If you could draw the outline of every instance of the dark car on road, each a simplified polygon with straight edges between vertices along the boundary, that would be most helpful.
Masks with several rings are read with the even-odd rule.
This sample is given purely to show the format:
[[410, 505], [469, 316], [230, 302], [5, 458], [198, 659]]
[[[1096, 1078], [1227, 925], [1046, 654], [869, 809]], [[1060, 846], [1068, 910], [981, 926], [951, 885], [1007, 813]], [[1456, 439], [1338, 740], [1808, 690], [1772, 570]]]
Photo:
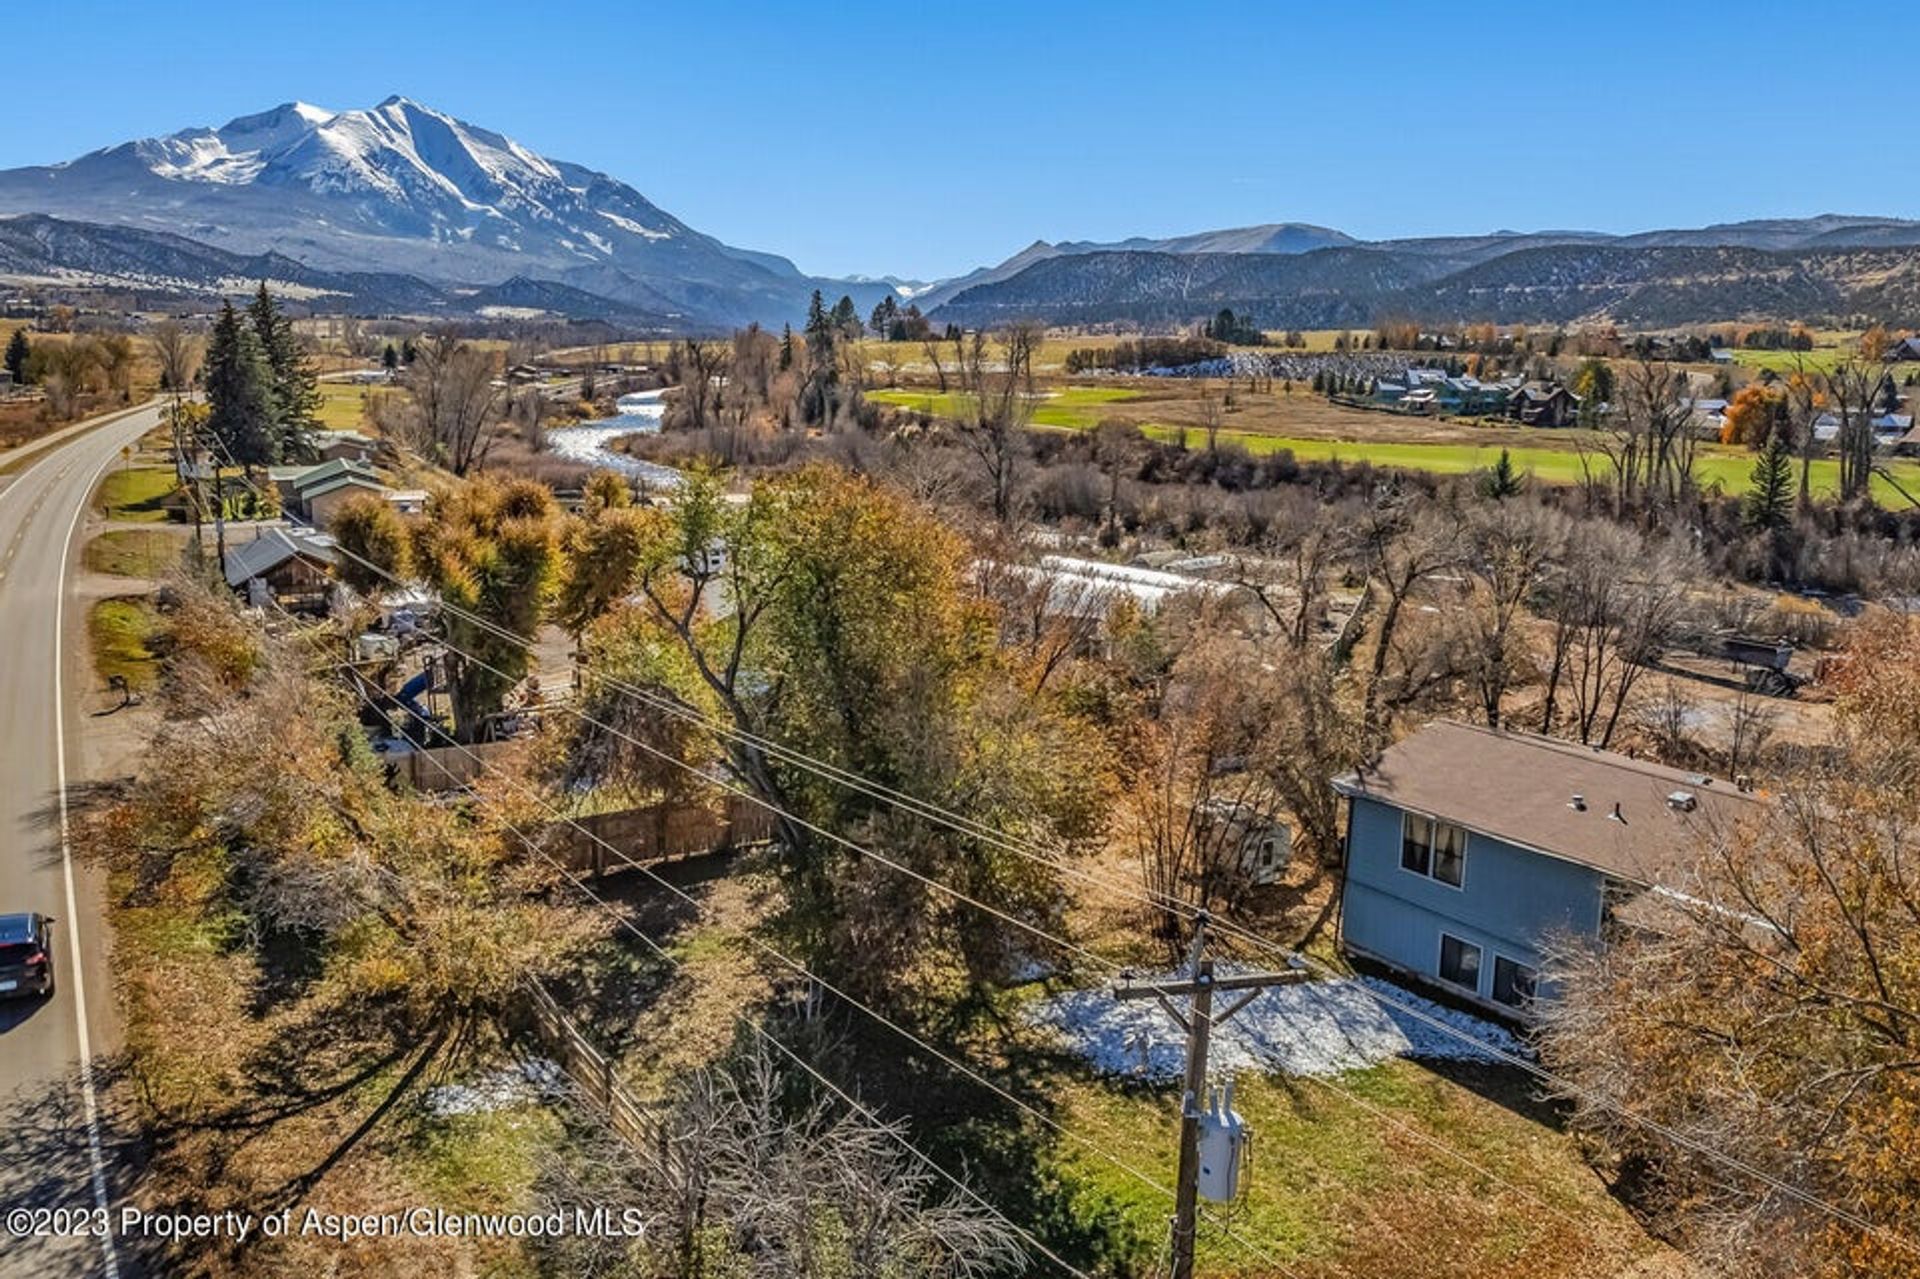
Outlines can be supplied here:
[[54, 986], [50, 932], [52, 920], [36, 913], [0, 914], [0, 999], [32, 995], [45, 997], [53, 994]]

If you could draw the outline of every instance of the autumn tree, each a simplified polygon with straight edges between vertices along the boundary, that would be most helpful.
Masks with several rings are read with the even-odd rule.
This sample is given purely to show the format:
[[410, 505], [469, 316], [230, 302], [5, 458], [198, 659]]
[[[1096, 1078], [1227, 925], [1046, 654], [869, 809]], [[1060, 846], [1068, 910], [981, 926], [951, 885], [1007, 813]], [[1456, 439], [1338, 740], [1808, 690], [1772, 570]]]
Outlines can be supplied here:
[[445, 659], [456, 739], [465, 744], [483, 740], [489, 722], [530, 669], [532, 656], [522, 638], [533, 635], [544, 615], [560, 558], [558, 509], [548, 488], [532, 481], [502, 482], [482, 477], [436, 493], [423, 518], [411, 524], [410, 558], [416, 573], [451, 607], [444, 617], [448, 649]]
[[[152, 1159], [179, 1174], [203, 1208], [295, 1203], [352, 1154], [436, 1071], [470, 1064], [477, 1050], [503, 1042], [527, 974], [560, 962], [585, 939], [575, 916], [535, 894], [543, 882], [486, 799], [456, 810], [391, 790], [356, 721], [358, 704], [337, 680], [314, 678], [315, 654], [297, 638], [264, 639], [228, 595], [182, 582], [159, 641], [168, 653], [158, 697], [164, 712], [139, 770], [106, 806], [83, 816], [77, 842], [125, 885], [123, 904], [198, 933], [271, 941], [190, 957], [171, 947], [145, 951], [141, 979], [148, 991], [193, 990], [192, 999], [164, 999], [156, 1030], [129, 1053]], [[278, 980], [289, 969], [308, 975], [295, 983]]]
[[394, 579], [405, 579], [412, 574], [411, 536], [407, 521], [388, 501], [376, 494], [360, 494], [341, 504], [329, 527], [343, 553], [337, 568], [343, 582], [365, 596], [387, 591]]
[[1788, 435], [1786, 398], [1780, 391], [1755, 381], [1736, 392], [1727, 407], [1721, 432], [1721, 443], [1745, 445], [1755, 449], [1761, 449], [1774, 435]]
[[[1744, 818], [1702, 830], [1664, 896], [1646, 895], [1638, 927], [1614, 929], [1603, 946], [1569, 947], [1556, 962], [1559, 996], [1544, 1007], [1542, 1048], [1565, 1079], [1577, 1121], [1607, 1142], [1647, 1207], [1674, 1227], [1713, 1272], [1773, 1278], [1909, 1276], [1915, 1266], [1914, 1204], [1920, 1201], [1920, 917], [1920, 727], [1911, 693], [1920, 629], [1910, 617], [1864, 622], [1834, 676], [1840, 755], [1828, 768], [1807, 763]], [[1820, 1203], [1841, 1205], [1850, 1216], [1829, 1215]], [[1649, 1123], [1677, 1134], [1672, 1141], [1648, 1130]]]
[[990, 842], [932, 826], [860, 791], [829, 781], [755, 739], [770, 739], [858, 776], [951, 808], [987, 827], [1069, 851], [1093, 829], [1096, 748], [1075, 718], [1025, 686], [1025, 671], [995, 645], [995, 619], [964, 576], [968, 555], [954, 534], [923, 508], [838, 470], [815, 467], [759, 484], [744, 503], [723, 502], [715, 476], [696, 473], [667, 507], [617, 531], [593, 590], [562, 584], [570, 625], [601, 614], [585, 631], [591, 669], [641, 684], [723, 725], [710, 747], [732, 781], [781, 813], [781, 866], [790, 904], [787, 925], [806, 954], [869, 996], [896, 1003], [904, 994], [894, 976], [937, 951], [954, 955], [974, 982], [996, 979], [1035, 943], [1025, 931], [937, 894], [923, 881], [852, 854], [820, 830], [855, 838], [922, 875], [957, 887], [1013, 917], [1053, 928], [1060, 902], [1052, 871]]

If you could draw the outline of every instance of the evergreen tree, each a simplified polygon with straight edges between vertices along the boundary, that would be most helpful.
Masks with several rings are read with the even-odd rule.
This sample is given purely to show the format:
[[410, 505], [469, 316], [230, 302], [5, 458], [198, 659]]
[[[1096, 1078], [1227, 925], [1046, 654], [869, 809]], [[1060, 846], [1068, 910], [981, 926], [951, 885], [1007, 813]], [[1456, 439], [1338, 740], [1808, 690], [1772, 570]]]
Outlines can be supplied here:
[[1795, 498], [1793, 452], [1784, 432], [1777, 429], [1769, 434], [1765, 445], [1752, 468], [1751, 485], [1743, 503], [1743, 519], [1748, 528], [1778, 534], [1790, 525]]
[[316, 378], [299, 343], [291, 318], [282, 313], [263, 280], [248, 310], [248, 317], [270, 371], [276, 456], [278, 460], [304, 459], [313, 456], [312, 433], [319, 428], [318, 414], [321, 398]]
[[1525, 486], [1525, 480], [1512, 462], [1509, 450], [1502, 448], [1496, 464], [1482, 476], [1479, 488], [1481, 495], [1491, 500], [1500, 501], [1520, 495]]
[[274, 424], [275, 406], [271, 368], [252, 324], [244, 323], [230, 303], [226, 303], [213, 329], [205, 358], [205, 385], [209, 413], [204, 427], [219, 444], [215, 460], [255, 466], [275, 464], [280, 458]]
[[850, 296], [844, 295], [834, 306], [831, 316], [832, 324], [838, 335], [849, 340], [857, 340], [864, 330]]
[[401, 357], [403, 364], [410, 366], [416, 362], [418, 352], [415, 344], [411, 338], [403, 339], [401, 350]]
[[783, 332], [780, 344], [778, 366], [780, 370], [784, 371], [792, 369], [794, 358], [793, 335], [790, 323], [783, 326]]
[[399, 352], [390, 341], [386, 345], [382, 355], [382, 366], [390, 374], [398, 370], [400, 362]]
[[[840, 328], [834, 316], [826, 311], [821, 293], [816, 289], [810, 304], [805, 332], [808, 360], [807, 375], [799, 396], [802, 419], [810, 424], [826, 421], [837, 404], [839, 375], [836, 344]], [[851, 301], [843, 297], [847, 312], [851, 312]]]
[[873, 309], [870, 322], [870, 327], [876, 336], [891, 340], [899, 312], [898, 304], [894, 295], [889, 292]]
[[27, 381], [27, 365], [30, 353], [30, 345], [24, 327], [15, 329], [5, 351], [4, 360], [4, 367], [11, 374], [15, 385], [25, 385]]

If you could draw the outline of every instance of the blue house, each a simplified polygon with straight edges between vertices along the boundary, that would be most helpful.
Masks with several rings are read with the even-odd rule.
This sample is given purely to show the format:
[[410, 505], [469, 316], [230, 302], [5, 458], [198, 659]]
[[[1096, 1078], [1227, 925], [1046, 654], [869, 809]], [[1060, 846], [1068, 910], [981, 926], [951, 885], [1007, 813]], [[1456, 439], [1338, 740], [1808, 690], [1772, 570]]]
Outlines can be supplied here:
[[1604, 937], [1624, 908], [1650, 893], [1684, 892], [1686, 864], [1701, 841], [1755, 814], [1759, 801], [1729, 783], [1550, 738], [1436, 721], [1386, 750], [1375, 764], [1333, 781], [1349, 806], [1340, 927], [1345, 952], [1510, 1016], [1541, 994], [1546, 942], [1556, 935]]

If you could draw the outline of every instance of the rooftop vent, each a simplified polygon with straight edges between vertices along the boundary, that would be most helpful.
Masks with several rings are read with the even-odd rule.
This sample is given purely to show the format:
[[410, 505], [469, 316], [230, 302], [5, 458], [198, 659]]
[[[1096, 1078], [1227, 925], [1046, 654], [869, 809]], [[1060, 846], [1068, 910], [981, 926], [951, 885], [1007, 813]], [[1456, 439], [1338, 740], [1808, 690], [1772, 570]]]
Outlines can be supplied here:
[[1608, 815], [1608, 819], [1622, 824], [1626, 824], [1626, 819], [1624, 816], [1620, 803], [1616, 801]]
[[1693, 792], [1685, 790], [1677, 790], [1672, 792], [1665, 798], [1670, 809], [1677, 812], [1693, 812], [1697, 806], [1697, 799]]
[[1586, 811], [1586, 802], [1583, 794], [1576, 793], [1572, 795], [1568, 808], [1578, 812]]

